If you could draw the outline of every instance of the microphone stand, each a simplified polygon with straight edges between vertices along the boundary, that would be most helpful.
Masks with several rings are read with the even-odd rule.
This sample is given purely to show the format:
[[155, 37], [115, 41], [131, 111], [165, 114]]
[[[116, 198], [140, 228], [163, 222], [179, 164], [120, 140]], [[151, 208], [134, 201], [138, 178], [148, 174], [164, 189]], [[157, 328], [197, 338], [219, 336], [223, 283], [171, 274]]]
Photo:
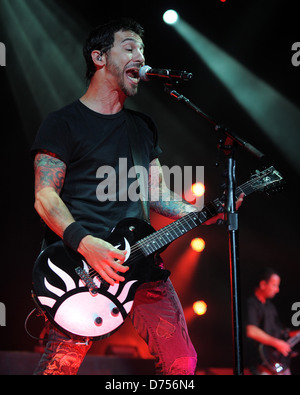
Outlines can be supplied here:
[[238, 214], [235, 203], [236, 199], [235, 188], [235, 178], [236, 162], [234, 156], [234, 150], [235, 146], [239, 146], [245, 149], [260, 160], [265, 155], [250, 144], [231, 132], [229, 129], [221, 125], [215, 120], [206, 114], [188, 99], [184, 96], [173, 89], [173, 84], [165, 84], [165, 90], [170, 96], [183, 103], [193, 110], [202, 117], [212, 124], [216, 132], [220, 132], [222, 135], [218, 148], [223, 149], [227, 162], [227, 169], [226, 173], [227, 181], [225, 189], [226, 189], [227, 205], [226, 209], [227, 215], [227, 222], [229, 238], [229, 253], [230, 265], [231, 287], [232, 332], [234, 352], [234, 375], [243, 375], [242, 330], [241, 310], [240, 299], [239, 264], [239, 250], [238, 235], [239, 227]]

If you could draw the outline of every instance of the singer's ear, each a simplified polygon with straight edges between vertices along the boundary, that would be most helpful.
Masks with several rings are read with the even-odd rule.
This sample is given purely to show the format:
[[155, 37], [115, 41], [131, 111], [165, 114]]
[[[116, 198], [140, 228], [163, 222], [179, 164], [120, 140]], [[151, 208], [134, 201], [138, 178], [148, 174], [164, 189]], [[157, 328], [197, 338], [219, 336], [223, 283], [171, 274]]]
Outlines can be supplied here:
[[105, 55], [101, 55], [101, 52], [98, 50], [94, 50], [96, 51], [92, 51], [91, 55], [94, 63], [96, 66], [97, 67], [101, 68], [102, 67], [105, 65]]

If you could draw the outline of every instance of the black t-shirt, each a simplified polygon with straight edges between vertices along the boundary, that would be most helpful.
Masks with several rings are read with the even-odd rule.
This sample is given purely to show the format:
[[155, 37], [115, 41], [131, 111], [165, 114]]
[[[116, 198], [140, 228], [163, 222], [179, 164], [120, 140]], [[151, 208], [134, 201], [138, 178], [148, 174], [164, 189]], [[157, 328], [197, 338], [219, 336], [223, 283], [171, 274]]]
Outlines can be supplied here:
[[[143, 218], [140, 201], [134, 201], [128, 194], [128, 190], [132, 185], [132, 190], [136, 190], [137, 182], [131, 171], [133, 164], [128, 134], [125, 110], [113, 115], [105, 115], [92, 111], [78, 100], [58, 111], [50, 114], [42, 124], [38, 132], [32, 148], [33, 155], [40, 150], [46, 150], [55, 154], [67, 165], [66, 175], [61, 197], [75, 219], [93, 235], [105, 239], [120, 220], [130, 217]], [[143, 114], [131, 111], [134, 117], [138, 132], [134, 132], [137, 139], [144, 168], [148, 171], [150, 162], [161, 153], [158, 143], [157, 130], [151, 118]]]
[[247, 304], [247, 325], [254, 325], [258, 327], [270, 335], [274, 337], [279, 338], [283, 329], [279, 319], [277, 309], [271, 301], [267, 299], [265, 303], [261, 303], [254, 295], [248, 299]]
[[[278, 313], [276, 307], [271, 301], [267, 299], [265, 303], [261, 303], [254, 294], [253, 296], [249, 297], [247, 301], [247, 306], [246, 325], [252, 325], [256, 326], [268, 334], [276, 338], [281, 338], [283, 334], [284, 328], [279, 319]], [[249, 365], [254, 365], [260, 362], [260, 359], [258, 349], [259, 343], [251, 339], [247, 339], [247, 361]]]

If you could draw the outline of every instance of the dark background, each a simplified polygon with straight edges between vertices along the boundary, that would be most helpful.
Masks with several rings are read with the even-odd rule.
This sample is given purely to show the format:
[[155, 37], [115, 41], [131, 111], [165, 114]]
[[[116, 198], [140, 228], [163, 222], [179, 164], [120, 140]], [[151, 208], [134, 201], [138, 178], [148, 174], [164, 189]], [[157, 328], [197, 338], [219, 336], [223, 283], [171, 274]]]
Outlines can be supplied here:
[[[287, 182], [286, 190], [271, 197], [255, 194], [245, 201], [240, 211], [240, 256], [241, 298], [243, 302], [250, 293], [257, 271], [266, 266], [272, 266], [282, 273], [281, 293], [274, 298], [283, 323], [291, 328], [292, 304], [299, 301], [299, 233], [298, 192], [299, 170], [282, 147], [288, 139], [294, 139], [295, 146], [300, 146], [300, 137], [290, 134], [289, 126], [283, 128], [281, 144], [276, 144], [236, 101], [231, 94], [198, 56], [161, 17], [168, 8], [175, 8], [184, 20], [296, 106], [300, 107], [299, 90], [300, 67], [294, 67], [291, 62], [293, 42], [300, 41], [297, 17], [298, 8], [295, 1], [228, 1], [209, 0], [193, 1], [121, 2], [50, 0], [40, 0], [38, 9], [33, 0], [8, 2], [0, 0], [0, 41], [5, 42], [7, 53], [7, 66], [0, 68], [0, 98], [2, 151], [1, 160], [2, 189], [1, 276], [0, 301], [6, 305], [6, 327], [0, 327], [0, 350], [33, 350], [36, 343], [24, 331], [24, 320], [34, 306], [30, 295], [32, 266], [40, 248], [42, 229], [34, 207], [32, 160], [29, 151], [40, 122], [50, 112], [80, 97], [85, 91], [84, 66], [81, 54], [81, 46], [90, 28], [113, 16], [130, 16], [136, 19], [145, 27], [146, 63], [153, 66], [177, 69], [186, 69], [194, 74], [194, 80], [177, 88], [205, 112], [210, 114], [265, 153], [269, 162], [282, 172]], [[230, 367], [232, 363], [230, 292], [230, 277], [228, 251], [228, 236], [226, 227], [211, 226], [199, 228], [174, 243], [164, 254], [166, 266], [173, 271], [193, 236], [202, 236], [207, 243], [190, 280], [184, 284], [178, 284], [178, 292], [184, 308], [188, 308], [195, 300], [204, 299], [209, 307], [206, 315], [192, 319], [189, 323], [190, 334], [199, 355], [199, 368], [215, 366]], [[160, 129], [160, 143], [163, 150], [161, 163], [170, 166], [205, 166], [206, 202], [219, 196], [223, 165], [215, 167], [218, 141], [213, 129], [206, 121], [164, 93], [162, 83], [141, 84], [138, 96], [128, 102], [132, 107], [152, 115]], [[144, 345], [137, 339], [133, 329], [127, 324], [107, 341], [95, 344], [92, 352], [102, 354], [107, 344], [131, 344], [139, 348], [141, 356], [148, 357]], [[247, 181], [254, 169], [261, 169], [262, 164], [248, 153], [239, 149], [236, 151], [238, 184]], [[38, 335], [42, 327], [42, 320], [34, 319], [28, 324], [32, 333]], [[166, 223], [162, 218], [154, 217], [153, 223], [157, 228]], [[294, 372], [299, 373], [299, 360], [293, 363]], [[32, 23], [30, 14], [36, 15], [37, 25]]]

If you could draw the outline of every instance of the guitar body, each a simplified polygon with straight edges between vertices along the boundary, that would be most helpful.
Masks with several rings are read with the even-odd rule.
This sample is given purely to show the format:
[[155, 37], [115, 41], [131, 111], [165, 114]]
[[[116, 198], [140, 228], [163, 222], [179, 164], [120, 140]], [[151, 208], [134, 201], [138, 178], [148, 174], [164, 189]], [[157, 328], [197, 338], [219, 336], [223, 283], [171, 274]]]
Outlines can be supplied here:
[[[168, 279], [170, 272], [161, 268], [155, 264], [155, 254], [163, 250], [172, 242], [216, 215], [223, 206], [221, 200], [217, 199], [208, 204], [200, 212], [192, 212], [164, 227], [156, 232], [147, 222], [136, 219], [126, 219], [122, 221], [115, 227], [107, 241], [117, 248], [127, 250], [126, 265], [130, 268], [124, 275], [125, 281], [111, 286], [101, 279], [97, 272], [92, 269], [80, 254], [65, 246], [62, 241], [53, 244], [41, 252], [34, 265], [33, 272], [33, 297], [39, 307], [48, 319], [59, 329], [72, 337], [87, 338], [95, 340], [107, 337], [116, 331], [124, 322], [131, 310], [137, 287], [146, 282]], [[248, 182], [235, 189], [238, 194], [242, 193], [246, 196], [256, 191], [270, 190], [278, 187], [283, 183], [283, 179], [278, 171], [271, 167], [261, 172], [257, 172]]]
[[266, 367], [274, 374], [282, 373], [288, 369], [290, 365], [291, 356], [287, 356], [286, 357], [274, 348], [270, 346], [266, 346], [261, 344], [259, 348], [260, 355]]
[[[260, 356], [264, 364], [271, 372], [275, 374], [282, 373], [288, 369], [290, 365], [291, 359], [292, 357], [297, 355], [297, 353], [295, 354], [291, 351], [287, 357], [283, 355], [273, 347], [260, 344], [259, 349]], [[285, 341], [289, 344], [292, 350], [300, 341], [300, 332], [298, 332], [287, 340]]]
[[137, 241], [151, 234], [155, 231], [147, 222], [136, 219], [125, 219], [115, 227], [107, 241], [116, 247], [127, 251], [126, 264], [130, 268], [124, 275], [125, 281], [111, 286], [102, 280], [92, 268], [85, 262], [83, 257], [69, 248], [61, 241], [55, 243], [41, 252], [34, 265], [33, 272], [33, 298], [49, 320], [61, 331], [72, 337], [87, 338], [97, 340], [110, 336], [121, 326], [131, 310], [136, 290], [142, 283], [168, 278], [169, 272], [155, 265], [155, 254], [145, 256]]

